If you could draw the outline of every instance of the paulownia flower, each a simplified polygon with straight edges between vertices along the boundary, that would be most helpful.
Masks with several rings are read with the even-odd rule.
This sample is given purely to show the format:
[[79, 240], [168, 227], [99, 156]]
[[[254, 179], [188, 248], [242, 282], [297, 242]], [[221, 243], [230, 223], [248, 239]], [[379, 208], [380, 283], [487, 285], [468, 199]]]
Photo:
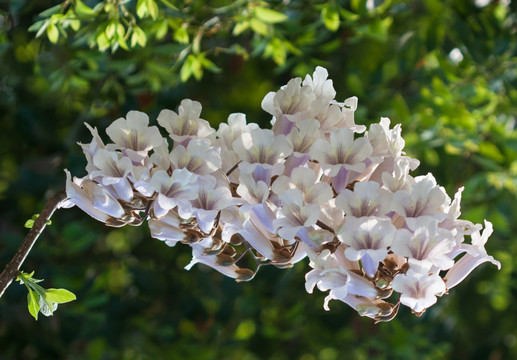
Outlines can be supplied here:
[[419, 176], [414, 179], [415, 181], [408, 191], [398, 191], [394, 194], [391, 206], [393, 210], [406, 218], [414, 218], [426, 215], [435, 217], [440, 220], [445, 219], [444, 209], [450, 204], [450, 199], [443, 188], [437, 185], [435, 178], [430, 173], [424, 176]]
[[345, 256], [352, 261], [360, 261], [366, 274], [370, 278], [374, 277], [380, 262], [385, 259], [388, 253], [388, 248], [391, 244], [396, 230], [389, 218], [367, 217], [358, 218], [351, 216], [347, 216], [346, 221], [338, 233], [338, 238], [345, 244], [349, 246], [345, 251]]
[[206, 138], [215, 132], [215, 131], [206, 120], [200, 118], [202, 107], [200, 103], [189, 99], [185, 99], [181, 103], [178, 109], [178, 113], [167, 109], [161, 111], [157, 118], [159, 125], [163, 127], [169, 134], [176, 144], [183, 144], [184, 141], [194, 138]]
[[423, 216], [418, 218], [407, 218], [406, 223], [409, 229], [398, 229], [391, 247], [392, 251], [398, 255], [404, 256], [413, 261], [413, 263], [418, 263], [425, 267], [429, 268], [433, 266], [440, 270], [450, 269], [454, 263], [447, 254], [455, 247], [455, 239], [449, 230], [438, 227], [438, 219], [428, 216]]
[[438, 274], [429, 274], [424, 270], [416, 271], [410, 267], [406, 274], [397, 274], [390, 285], [397, 292], [401, 293], [400, 302], [409, 307], [418, 315], [422, 314], [426, 309], [435, 304], [437, 300], [437, 296], [441, 296], [445, 293], [446, 289], [445, 283]]
[[314, 170], [304, 167], [298, 167], [293, 169], [290, 176], [281, 175], [273, 182], [272, 189], [278, 196], [290, 189], [298, 189], [302, 195], [304, 203], [321, 205], [329, 201], [333, 196], [332, 190], [328, 183], [318, 181]]
[[343, 210], [346, 215], [355, 217], [386, 216], [391, 210], [390, 205], [392, 197], [392, 194], [384, 189], [381, 189], [379, 184], [375, 182], [370, 181], [368, 182], [359, 182], [354, 185], [353, 191], [348, 189], [343, 190], [336, 198], [336, 205]]
[[125, 150], [130, 158], [134, 161], [138, 162], [142, 160], [153, 147], [158, 146], [162, 143], [162, 138], [157, 126], [148, 127], [149, 119], [146, 114], [138, 111], [131, 111], [126, 115], [126, 119], [120, 118], [114, 121], [106, 130], [106, 132], [115, 145], [110, 145], [109, 149], [118, 149]]
[[107, 223], [112, 219], [122, 218], [125, 214], [125, 212], [118, 200], [108, 191], [97, 183], [87, 178], [75, 178], [72, 182], [70, 172], [65, 169], [66, 177], [67, 175], [66, 185], [67, 203], [62, 207], [70, 207], [75, 205], [92, 217], [101, 222]]
[[271, 130], [263, 129], [255, 129], [248, 133], [242, 133], [239, 138], [233, 142], [233, 149], [238, 155], [242, 161], [239, 165], [239, 170], [249, 173], [260, 163], [264, 167], [269, 167], [273, 169], [273, 175], [280, 175], [284, 169], [283, 160], [292, 153], [292, 145], [287, 139], [285, 135], [274, 135]]

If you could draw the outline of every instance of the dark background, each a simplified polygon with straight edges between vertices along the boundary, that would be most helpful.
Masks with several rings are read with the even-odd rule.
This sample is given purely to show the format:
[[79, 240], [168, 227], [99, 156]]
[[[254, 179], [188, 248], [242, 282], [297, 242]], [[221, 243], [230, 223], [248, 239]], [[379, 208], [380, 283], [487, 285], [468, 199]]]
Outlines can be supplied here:
[[[331, 302], [331, 312], [323, 311], [323, 293], [307, 294], [304, 289], [304, 274], [309, 270], [306, 260], [287, 270], [264, 267], [252, 282], [238, 283], [200, 265], [188, 272], [182, 269], [190, 260], [190, 248], [181, 245], [171, 248], [150, 237], [148, 227], [114, 229], [103, 226], [76, 208], [58, 210], [21, 269], [45, 280], [42, 286], [68, 289], [77, 295], [77, 301], [61, 305], [53, 317], [33, 319], [27, 309], [25, 287], [13, 282], [0, 301], [0, 359], [322, 359], [517, 359], [517, 309], [516, 276], [513, 265], [516, 254], [517, 133], [514, 128], [517, 111], [517, 4], [493, 1], [483, 6], [472, 1], [318, 1], [265, 2], [239, 1], [228, 10], [224, 1], [175, 1], [176, 10], [157, 0], [158, 16], [135, 17], [148, 38], [145, 47], [100, 51], [96, 43], [88, 45], [87, 37], [105, 31], [113, 13], [101, 11], [95, 18], [84, 17], [78, 32], [64, 26], [55, 44], [44, 34], [38, 38], [27, 30], [34, 22], [50, 18], [37, 15], [60, 1], [0, 1], [0, 264], [7, 264], [26, 234], [25, 221], [41, 210], [46, 200], [65, 186], [64, 167], [77, 176], [84, 176], [86, 162], [76, 142], [89, 142], [91, 137], [82, 122], [98, 127], [101, 135], [111, 122], [134, 108], [149, 113], [153, 125], [161, 108], [176, 109], [183, 97], [202, 102], [202, 116], [215, 127], [232, 112], [246, 112], [248, 121], [267, 126], [270, 117], [259, 108], [265, 93], [274, 91], [293, 77], [312, 73], [316, 65], [326, 66], [337, 91], [337, 100], [359, 96], [356, 124], [370, 124], [385, 116], [402, 125], [407, 154], [422, 161], [414, 176], [431, 171], [451, 197], [460, 186], [465, 186], [461, 217], [481, 224], [485, 218], [493, 222], [495, 231], [487, 244], [488, 252], [502, 263], [501, 271], [485, 263], [418, 319], [405, 306], [394, 321], [375, 325], [341, 302]], [[238, 35], [232, 32], [236, 23], [249, 21], [254, 6], [268, 6], [288, 16], [286, 21], [266, 22], [266, 32], [258, 24]], [[202, 65], [202, 73], [185, 78], [187, 66], [181, 50], [195, 58], [201, 53], [212, 62]], [[206, 19], [219, 15], [219, 25], [202, 30], [201, 50], [197, 54], [192, 46]], [[163, 37], [156, 35], [156, 27], [165, 20], [167, 31]], [[449, 54], [457, 47], [464, 57], [458, 63]], [[126, 3], [129, 12], [136, 14], [136, 1]], [[181, 40], [181, 27], [185, 28], [189, 38]], [[97, 2], [83, 1], [91, 7]]]

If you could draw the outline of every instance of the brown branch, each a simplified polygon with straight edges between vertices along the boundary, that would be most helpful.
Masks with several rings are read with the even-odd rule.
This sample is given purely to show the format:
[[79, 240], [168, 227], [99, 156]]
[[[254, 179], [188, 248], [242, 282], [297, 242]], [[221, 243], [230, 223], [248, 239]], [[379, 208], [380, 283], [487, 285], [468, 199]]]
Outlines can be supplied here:
[[63, 190], [48, 200], [39, 216], [36, 219], [32, 227], [21, 244], [16, 253], [0, 275], [0, 299], [7, 288], [16, 277], [22, 264], [38, 238], [46, 226], [48, 221], [56, 209], [60, 207], [61, 202], [66, 199], [66, 193]]

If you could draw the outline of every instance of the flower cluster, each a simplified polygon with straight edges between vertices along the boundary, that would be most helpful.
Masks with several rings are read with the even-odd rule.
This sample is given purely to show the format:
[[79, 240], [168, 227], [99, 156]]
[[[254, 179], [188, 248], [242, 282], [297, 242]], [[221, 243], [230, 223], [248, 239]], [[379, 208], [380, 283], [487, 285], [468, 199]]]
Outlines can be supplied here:
[[[400, 124], [390, 128], [390, 120], [385, 118], [367, 128], [353, 121], [358, 98], [352, 97], [341, 103], [334, 100], [336, 92], [325, 68], [317, 67], [312, 77], [292, 79], [278, 91], [266, 94], [261, 107], [272, 116], [272, 129], [261, 129], [257, 124], [247, 123], [244, 113], [230, 114], [227, 123], [214, 130], [201, 116], [201, 104], [195, 101], [183, 100], [177, 112], [162, 110], [156, 121], [169, 135], [163, 138], [158, 127], [149, 125], [149, 117], [134, 110], [105, 129], [112, 143], [105, 144], [96, 130], [87, 125], [93, 136], [91, 143], [81, 145], [87, 160], [87, 176], [73, 179], [67, 170], [68, 206], [76, 205], [93, 217], [109, 226], [138, 225], [147, 219], [152, 237], [162, 240], [170, 247], [180, 243], [192, 246], [192, 260], [187, 269], [198, 263], [203, 263], [238, 281], [251, 280], [260, 266], [271, 264], [283, 269], [307, 257], [312, 268], [306, 275], [306, 289], [310, 294], [315, 287], [328, 293], [324, 306], [328, 311], [328, 303], [332, 298], [346, 303], [361, 314], [379, 321], [388, 321], [396, 315], [401, 303], [419, 315], [436, 302], [437, 298], [459, 283], [477, 266], [488, 261], [500, 267], [499, 263], [486, 253], [484, 246], [493, 226], [485, 220], [485, 227], [460, 219], [461, 188], [452, 201], [431, 174], [414, 177], [409, 173], [419, 165], [418, 160], [405, 156]], [[465, 243], [465, 235], [470, 237], [470, 243]]]

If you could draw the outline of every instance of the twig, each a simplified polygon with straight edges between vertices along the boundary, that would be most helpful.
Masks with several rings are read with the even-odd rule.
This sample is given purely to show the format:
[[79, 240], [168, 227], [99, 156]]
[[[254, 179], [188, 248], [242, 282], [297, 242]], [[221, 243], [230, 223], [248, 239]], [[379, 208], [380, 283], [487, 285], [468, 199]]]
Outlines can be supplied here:
[[66, 198], [66, 193], [63, 190], [48, 200], [39, 216], [35, 220], [35, 222], [18, 249], [16, 253], [0, 275], [0, 299], [7, 288], [16, 277], [22, 264], [38, 238], [46, 226], [48, 221], [54, 212]]

